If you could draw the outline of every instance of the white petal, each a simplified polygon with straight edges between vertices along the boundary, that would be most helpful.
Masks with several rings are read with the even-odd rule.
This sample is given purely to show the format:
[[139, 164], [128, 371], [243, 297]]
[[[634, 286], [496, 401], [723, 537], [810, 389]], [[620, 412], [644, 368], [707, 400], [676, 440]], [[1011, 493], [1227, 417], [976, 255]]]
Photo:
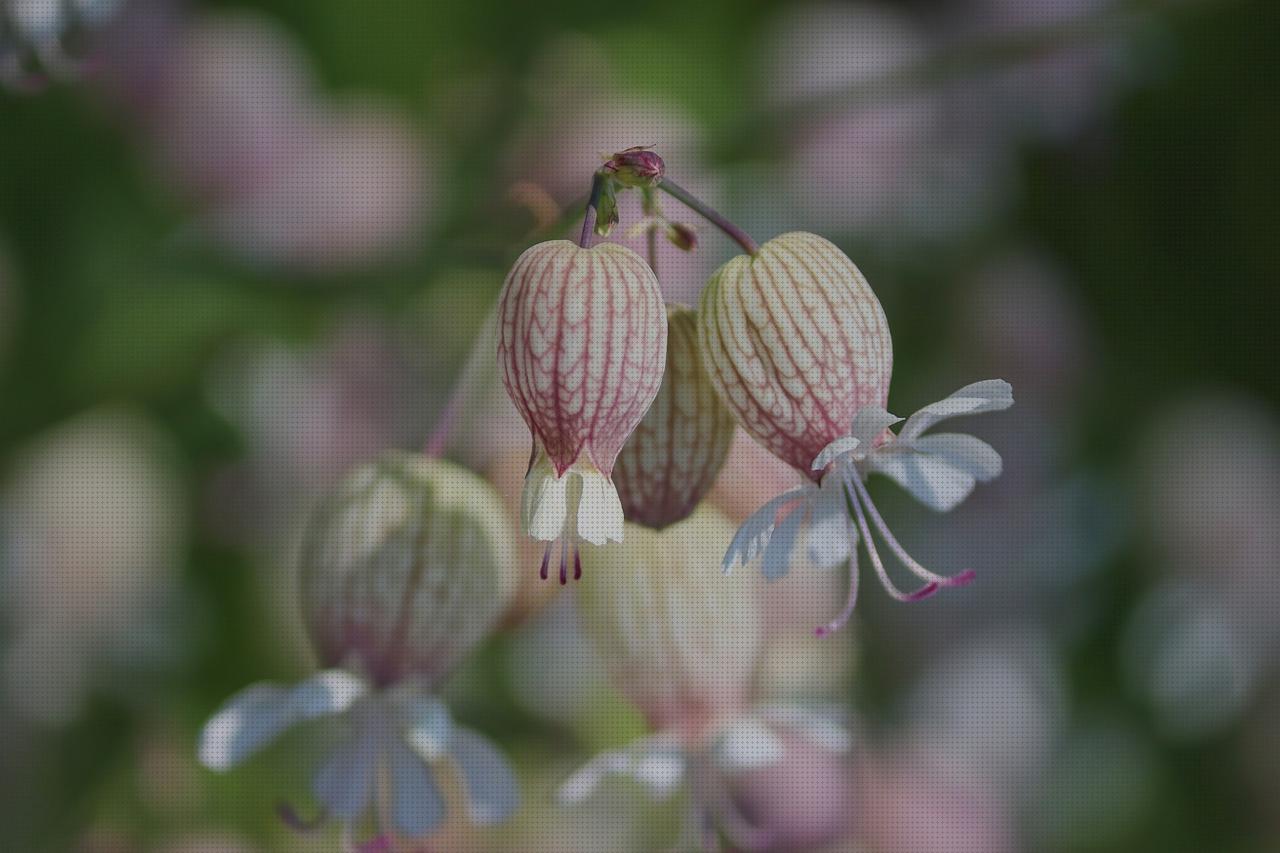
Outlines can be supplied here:
[[850, 434], [862, 443], [866, 452], [870, 452], [876, 439], [887, 429], [903, 419], [890, 413], [883, 408], [871, 406], [859, 410], [855, 415], [851, 427]]
[[577, 804], [591, 797], [607, 776], [627, 773], [634, 763], [632, 757], [625, 751], [609, 751], [598, 755], [577, 771], [560, 787], [557, 797], [560, 802], [567, 804]]
[[783, 757], [784, 747], [771, 728], [757, 719], [749, 717], [732, 724], [716, 742], [714, 755], [717, 765], [726, 771], [733, 772], [762, 768], [775, 764]]
[[637, 757], [632, 767], [632, 775], [655, 799], [662, 800], [671, 796], [680, 786], [684, 778], [686, 767], [683, 755], [677, 750], [665, 748], [649, 751]]
[[914, 439], [935, 424], [945, 419], [965, 415], [969, 415], [1006, 409], [1013, 405], [1012, 389], [1008, 382], [1001, 380], [987, 380], [968, 385], [942, 400], [926, 406], [911, 416], [900, 432], [899, 437], [908, 440]]
[[372, 727], [362, 727], [352, 737], [337, 747], [321, 767], [313, 779], [312, 787], [315, 797], [334, 815], [348, 821], [356, 819], [368, 808], [372, 799], [374, 775], [381, 739], [377, 730]]
[[206, 724], [201, 735], [199, 747], [199, 761], [214, 771], [226, 771], [238, 765], [275, 739], [299, 719], [291, 701], [291, 689], [281, 685], [261, 683], [248, 687], [231, 698]]
[[857, 535], [850, 522], [843, 481], [840, 476], [829, 476], [824, 478], [813, 506], [812, 519], [807, 535], [806, 542], [810, 559], [817, 568], [830, 569], [841, 565], [849, 558], [849, 550], [857, 541]]
[[401, 723], [405, 741], [424, 761], [433, 762], [443, 757], [448, 749], [452, 725], [452, 720], [445, 705], [439, 701], [422, 697], [416, 697], [405, 704], [401, 713]]
[[785, 575], [790, 569], [797, 538], [807, 513], [805, 507], [798, 507], [791, 510], [787, 516], [777, 525], [770, 537], [765, 549], [761, 567], [764, 575], [768, 580], [775, 580]]
[[764, 718], [776, 724], [796, 732], [816, 745], [834, 753], [846, 753], [852, 748], [853, 736], [842, 720], [842, 716], [837, 709], [818, 709], [790, 704], [762, 706], [757, 712]]
[[767, 544], [772, 534], [779, 509], [789, 503], [816, 493], [811, 487], [802, 487], [785, 493], [769, 501], [744, 521], [735, 535], [726, 554], [722, 567], [726, 573], [739, 565], [745, 566], [753, 560]]
[[618, 493], [611, 481], [598, 471], [589, 470], [580, 472], [582, 488], [577, 517], [577, 531], [580, 538], [595, 545], [603, 545], [609, 541], [622, 542], [624, 533], [624, 514]]
[[516, 777], [508, 761], [487, 739], [475, 732], [455, 725], [450, 742], [450, 752], [461, 772], [468, 796], [469, 809], [474, 823], [482, 825], [496, 824], [506, 820], [518, 807], [519, 795]]
[[320, 672], [295, 686], [290, 697], [296, 711], [301, 719], [310, 719], [331, 714], [341, 713], [367, 692], [368, 688], [363, 680], [346, 670], [334, 669]]
[[537, 465], [526, 476], [522, 497], [523, 517], [528, 535], [542, 541], [554, 541], [562, 536], [567, 516], [567, 498], [568, 476], [557, 478], [549, 465]]
[[943, 458], [913, 451], [910, 447], [892, 446], [873, 454], [868, 460], [871, 468], [895, 480], [921, 503], [937, 511], [945, 512], [954, 508], [971, 493], [977, 481], [974, 476]]
[[984, 441], [971, 435], [955, 433], [937, 433], [924, 436], [914, 440], [911, 444], [915, 450], [945, 460], [957, 468], [967, 472], [980, 482], [986, 482], [998, 477], [1002, 470], [1002, 461], [998, 452]]
[[442, 822], [446, 814], [446, 802], [434, 779], [430, 768], [424, 760], [406, 745], [397, 743], [390, 750], [389, 760], [393, 783], [392, 817], [398, 832], [411, 837], [418, 838], [428, 835]]
[[861, 440], [851, 435], [839, 438], [827, 445], [815, 458], [812, 464], [812, 469], [816, 471], [824, 470], [829, 465], [844, 456], [852, 452], [862, 445]]

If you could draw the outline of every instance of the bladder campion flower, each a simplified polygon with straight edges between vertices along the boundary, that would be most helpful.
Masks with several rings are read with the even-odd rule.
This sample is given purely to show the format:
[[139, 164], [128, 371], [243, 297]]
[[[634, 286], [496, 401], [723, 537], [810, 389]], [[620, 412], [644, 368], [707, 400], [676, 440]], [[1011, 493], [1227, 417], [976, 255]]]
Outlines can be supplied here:
[[671, 307], [668, 314], [667, 368], [659, 394], [619, 455], [613, 478], [628, 520], [657, 530], [688, 517], [711, 489], [725, 461], [737, 425], [732, 415], [721, 403], [702, 366], [696, 335], [696, 314], [687, 308]]
[[619, 244], [602, 243], [588, 249], [567, 241], [548, 241], [526, 249], [507, 276], [499, 304], [500, 324], [499, 359], [506, 388], [533, 434], [533, 451], [521, 501], [528, 534], [547, 543], [540, 572], [545, 579], [555, 542], [560, 542], [560, 580], [565, 582], [569, 555], [572, 551], [576, 578], [581, 574], [578, 540], [598, 545], [622, 540], [624, 512], [611, 478], [616, 457], [659, 390], [663, 374], [667, 334], [665, 310], [655, 275], [641, 257]]
[[[383, 850], [394, 837], [422, 838], [438, 828], [446, 816], [446, 803], [434, 775], [446, 766], [461, 777], [473, 823], [488, 824], [505, 821], [519, 801], [514, 775], [501, 754], [482, 736], [453, 722], [446, 707], [432, 695], [448, 671], [488, 632], [509, 603], [515, 588], [513, 547], [500, 500], [481, 479], [449, 463], [397, 452], [353, 471], [314, 520], [303, 556], [302, 593], [305, 620], [324, 670], [295, 686], [259, 683], [235, 695], [204, 727], [199, 750], [201, 762], [221, 772], [240, 764], [295, 725], [320, 718], [336, 718], [348, 734], [321, 765], [311, 784], [322, 811], [316, 821], [306, 824], [287, 809], [281, 812], [294, 827], [310, 828], [330, 817], [342, 821], [348, 850]], [[355, 842], [356, 826], [371, 812], [377, 831], [372, 841]]]
[[[921, 435], [944, 418], [1008, 408], [1013, 403], [1010, 385], [1000, 380], [975, 383], [911, 416], [897, 436], [887, 429], [901, 420], [885, 410], [892, 364], [892, 342], [880, 303], [855, 265], [836, 246], [816, 235], [792, 232], [765, 243], [756, 255], [733, 258], [710, 279], [698, 310], [702, 349], [709, 376], [746, 430], [772, 452], [808, 476], [814, 483], [776, 497], [743, 524], [723, 562], [726, 571], [761, 556], [764, 575], [772, 580], [788, 572], [803, 526], [810, 559], [824, 568], [850, 561], [849, 595], [843, 612], [816, 632], [822, 635], [841, 628], [851, 616], [857, 594], [856, 544], [860, 534], [881, 584], [898, 601], [914, 601], [930, 596], [942, 586], [961, 586], [974, 578], [971, 571], [948, 577], [933, 573], [911, 558], [891, 533], [862, 483], [873, 470], [892, 477], [924, 504], [938, 511], [951, 510], [971, 492], [975, 484], [998, 476], [1002, 462], [994, 449], [974, 436], [955, 434]], [[901, 593], [888, 577], [870, 534], [873, 525], [902, 563], [926, 584], [914, 592]]]

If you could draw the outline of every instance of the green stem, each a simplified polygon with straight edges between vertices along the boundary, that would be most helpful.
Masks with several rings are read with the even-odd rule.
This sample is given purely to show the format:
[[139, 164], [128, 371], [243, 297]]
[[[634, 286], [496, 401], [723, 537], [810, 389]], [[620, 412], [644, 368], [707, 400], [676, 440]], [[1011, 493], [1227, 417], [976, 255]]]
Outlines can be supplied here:
[[592, 241], [598, 216], [598, 208], [600, 200], [605, 188], [605, 182], [609, 179], [603, 171], [598, 171], [594, 174], [589, 198], [587, 204], [583, 227], [579, 240], [579, 245], [583, 248], [590, 248]]
[[738, 244], [748, 255], [755, 256], [759, 251], [759, 246], [748, 234], [725, 217], [678, 185], [665, 177], [657, 184], [658, 188], [682, 203], [712, 223]]

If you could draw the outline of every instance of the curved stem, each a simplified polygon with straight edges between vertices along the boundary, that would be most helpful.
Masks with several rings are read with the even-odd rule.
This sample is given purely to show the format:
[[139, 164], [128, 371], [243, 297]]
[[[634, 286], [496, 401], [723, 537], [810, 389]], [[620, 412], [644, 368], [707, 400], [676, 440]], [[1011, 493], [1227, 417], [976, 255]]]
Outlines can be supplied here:
[[657, 184], [657, 188], [667, 193], [712, 223], [738, 244], [748, 255], [755, 256], [759, 251], [759, 246], [748, 234], [725, 217], [678, 185], [665, 177]]
[[583, 226], [578, 243], [583, 248], [590, 248], [598, 216], [598, 208], [601, 197], [604, 191], [607, 178], [604, 172], [598, 171], [594, 174], [589, 198], [588, 198]]

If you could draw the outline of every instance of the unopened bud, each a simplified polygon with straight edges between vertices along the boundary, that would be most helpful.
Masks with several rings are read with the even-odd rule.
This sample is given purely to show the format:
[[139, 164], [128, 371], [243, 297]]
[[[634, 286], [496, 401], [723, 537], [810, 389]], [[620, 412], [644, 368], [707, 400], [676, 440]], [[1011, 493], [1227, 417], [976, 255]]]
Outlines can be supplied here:
[[726, 458], [735, 430], [734, 416], [722, 404], [704, 370], [698, 349], [696, 316], [691, 309], [676, 307], [668, 309], [668, 337], [665, 375], [657, 397], [619, 455], [613, 476], [627, 519], [657, 530], [689, 516], [714, 484]]
[[377, 684], [391, 685], [413, 674], [433, 685], [487, 635], [512, 598], [516, 585], [513, 537], [500, 499], [485, 481], [454, 464], [396, 451], [352, 471], [313, 520], [302, 556], [301, 589], [306, 625], [324, 667], [355, 665]]
[[695, 231], [689, 226], [682, 223], [668, 222], [666, 230], [667, 239], [678, 248], [684, 251], [691, 251], [697, 246], [697, 239]]
[[645, 146], [636, 146], [616, 153], [607, 160], [603, 168], [612, 175], [617, 182], [625, 186], [637, 187], [654, 186], [660, 181], [665, 173], [665, 164], [660, 156]]

